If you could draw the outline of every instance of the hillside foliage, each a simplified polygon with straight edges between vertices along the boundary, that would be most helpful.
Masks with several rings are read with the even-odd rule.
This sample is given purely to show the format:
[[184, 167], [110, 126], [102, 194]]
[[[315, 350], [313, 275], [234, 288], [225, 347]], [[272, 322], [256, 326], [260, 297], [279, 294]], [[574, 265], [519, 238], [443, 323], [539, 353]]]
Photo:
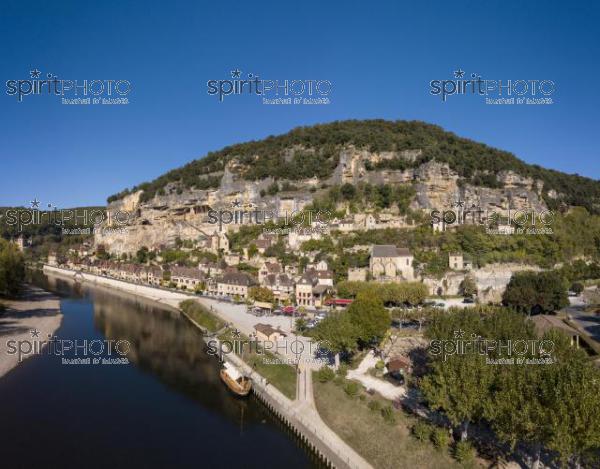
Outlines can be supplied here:
[[[437, 126], [418, 121], [349, 120], [296, 128], [285, 134], [229, 146], [171, 171], [150, 182], [146, 182], [109, 197], [108, 202], [117, 200], [132, 192], [143, 190], [142, 201], [150, 199], [165, 192], [165, 187], [170, 183], [176, 183], [182, 188], [208, 189], [218, 187], [222, 175], [228, 162], [235, 159], [237, 167], [246, 180], [257, 180], [269, 177], [285, 180], [299, 180], [314, 177], [322, 179], [331, 176], [339, 160], [340, 148], [350, 145], [373, 152], [401, 152], [407, 150], [421, 150], [420, 156], [412, 160], [400, 156], [380, 163], [369, 169], [404, 169], [417, 166], [433, 159], [446, 163], [466, 181], [476, 185], [498, 187], [499, 183], [494, 175], [501, 171], [511, 170], [522, 176], [542, 180], [544, 184], [544, 197], [551, 208], [557, 208], [559, 204], [582, 206], [595, 213], [600, 212], [600, 182], [577, 175], [571, 175], [525, 163], [510, 153], [456, 135]], [[552, 189], [561, 194], [561, 198], [550, 198], [547, 192]]]

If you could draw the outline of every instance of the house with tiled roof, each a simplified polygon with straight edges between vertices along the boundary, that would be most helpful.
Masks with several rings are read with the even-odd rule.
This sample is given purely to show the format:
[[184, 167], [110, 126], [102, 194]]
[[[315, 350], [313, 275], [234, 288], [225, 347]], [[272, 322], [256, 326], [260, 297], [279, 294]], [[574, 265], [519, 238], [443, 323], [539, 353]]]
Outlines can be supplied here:
[[222, 274], [224, 275], [217, 280], [217, 294], [221, 296], [237, 296], [243, 299], [247, 298], [249, 289], [257, 284], [256, 280], [250, 275], [244, 272], [229, 271]]
[[178, 288], [193, 290], [198, 286], [202, 286], [205, 279], [205, 274], [196, 268], [193, 268], [181, 266], [173, 266], [171, 269], [171, 282], [175, 283]]

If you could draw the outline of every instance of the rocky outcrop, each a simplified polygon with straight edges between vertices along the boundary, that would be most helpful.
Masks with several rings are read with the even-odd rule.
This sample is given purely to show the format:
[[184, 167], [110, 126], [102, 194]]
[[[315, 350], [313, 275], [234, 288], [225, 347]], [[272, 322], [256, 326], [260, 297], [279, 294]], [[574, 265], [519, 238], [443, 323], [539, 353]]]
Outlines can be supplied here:
[[[96, 244], [103, 244], [108, 251], [116, 253], [134, 253], [142, 246], [159, 249], [164, 246], [172, 246], [177, 238], [201, 242], [217, 231], [219, 226], [208, 222], [208, 213], [210, 209], [236, 211], [262, 209], [276, 212], [283, 210], [301, 210], [316, 197], [323, 194], [331, 185], [348, 183], [356, 185], [364, 182], [374, 184], [412, 184], [416, 191], [416, 195], [410, 206], [415, 210], [451, 210], [457, 201], [464, 201], [466, 207], [475, 206], [492, 210], [501, 209], [545, 209], [545, 205], [540, 195], [541, 183], [510, 172], [500, 172], [496, 177], [503, 184], [502, 188], [471, 186], [445, 163], [429, 161], [416, 167], [411, 167], [422, 155], [421, 150], [373, 153], [363, 149], [348, 146], [340, 150], [338, 164], [331, 177], [326, 180], [312, 179], [290, 182], [289, 191], [268, 196], [267, 191], [274, 181], [271, 177], [256, 182], [243, 179], [244, 167], [234, 159], [228, 161], [223, 170], [219, 187], [211, 190], [184, 189], [176, 183], [168, 183], [162, 191], [149, 201], [142, 201], [140, 190], [110, 204], [108, 209], [111, 214], [119, 212], [126, 213], [127, 223], [117, 232], [118, 224], [107, 224], [97, 231], [95, 238]], [[406, 170], [373, 169], [379, 161], [402, 158], [411, 163]], [[294, 152], [292, 148], [289, 153], [291, 159]]]

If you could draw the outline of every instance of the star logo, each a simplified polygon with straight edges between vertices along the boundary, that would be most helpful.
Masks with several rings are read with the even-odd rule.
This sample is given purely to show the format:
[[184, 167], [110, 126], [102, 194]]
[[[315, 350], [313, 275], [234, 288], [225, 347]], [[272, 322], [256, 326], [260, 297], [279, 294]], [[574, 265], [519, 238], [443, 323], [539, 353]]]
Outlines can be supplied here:
[[459, 68], [460, 69], [455, 70], [454, 73], [454, 77], [457, 78], [463, 78], [463, 77], [465, 73], [466, 72]]
[[231, 74], [232, 78], [240, 78], [242, 72], [238, 69], [236, 67], [236, 69], [231, 71]]
[[40, 203], [40, 201], [36, 198], [34, 198], [34, 200], [30, 202], [31, 207], [34, 208], [38, 208]]
[[241, 202], [237, 199], [236, 199], [232, 202], [232, 206], [235, 207], [239, 207], [241, 206]]
[[234, 338], [240, 338], [241, 334], [241, 332], [236, 328], [233, 332], [232, 330], [232, 334]]
[[464, 337], [465, 332], [463, 330], [459, 329], [458, 331], [454, 331], [454, 338], [456, 339], [460, 339]]
[[35, 337], [35, 338], [39, 337], [40, 331], [39, 331], [35, 328], [30, 331], [30, 333], [32, 338]]
[[461, 200], [456, 200], [458, 201], [455, 201], [453, 205], [456, 207], [462, 207], [460, 208], [464, 207], [465, 203], [465, 202]]
[[35, 69], [30, 71], [30, 74], [31, 78], [39, 78], [41, 73], [41, 70], [40, 72], [37, 68]]

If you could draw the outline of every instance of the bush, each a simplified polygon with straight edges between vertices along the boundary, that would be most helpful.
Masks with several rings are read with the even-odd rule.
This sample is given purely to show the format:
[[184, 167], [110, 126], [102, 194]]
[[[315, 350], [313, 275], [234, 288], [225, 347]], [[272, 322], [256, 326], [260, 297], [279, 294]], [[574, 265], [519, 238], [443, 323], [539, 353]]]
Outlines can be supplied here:
[[371, 400], [368, 404], [368, 408], [372, 411], [375, 412], [380, 412], [381, 410], [381, 404], [379, 401], [375, 400]]
[[413, 425], [412, 429], [412, 433], [417, 440], [421, 441], [429, 441], [431, 438], [433, 429], [430, 424], [423, 421], [419, 421]]
[[436, 448], [440, 449], [444, 449], [448, 447], [450, 441], [450, 437], [447, 428], [435, 428], [432, 433], [431, 438]]
[[471, 461], [475, 458], [476, 453], [473, 447], [470, 442], [466, 441], [461, 441], [456, 444], [454, 450], [454, 456], [456, 460], [462, 463], [467, 463]]
[[366, 398], [365, 394], [360, 394], [359, 396], [359, 400], [361, 401], [365, 401], [366, 399]]
[[383, 370], [383, 369], [385, 366], [385, 364], [383, 360], [380, 360], [376, 363], [375, 368], [378, 370]]
[[358, 396], [361, 390], [361, 385], [358, 383], [354, 381], [348, 381], [344, 387], [345, 392], [349, 397], [353, 398]]
[[345, 380], [344, 378], [340, 376], [336, 376], [333, 381], [334, 384], [340, 386], [344, 384]]
[[334, 379], [335, 378], [335, 374], [333, 370], [328, 366], [327, 365], [323, 365], [318, 371], [317, 373], [319, 382], [324, 383], [328, 382]]
[[383, 408], [382, 407], [381, 412], [382, 416], [386, 422], [390, 424], [394, 424], [396, 421], [393, 408], [391, 406], [387, 406]]
[[341, 363], [337, 371], [337, 375], [345, 378], [347, 374], [348, 370], [348, 365], [344, 363]]

